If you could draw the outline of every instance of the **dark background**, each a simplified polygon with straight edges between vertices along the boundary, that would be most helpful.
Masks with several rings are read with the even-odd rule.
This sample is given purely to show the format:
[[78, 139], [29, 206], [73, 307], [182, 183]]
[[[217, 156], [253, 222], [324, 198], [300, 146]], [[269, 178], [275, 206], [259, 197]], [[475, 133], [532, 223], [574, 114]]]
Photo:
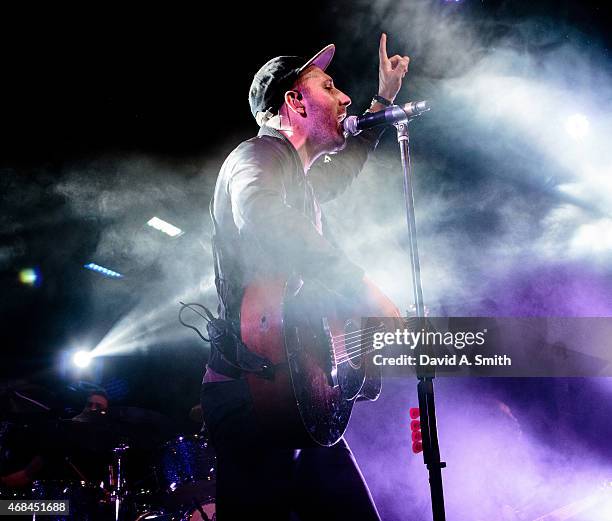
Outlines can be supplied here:
[[[207, 5], [203, 12], [110, 9], [8, 13], [2, 16], [0, 103], [2, 146], [0, 165], [0, 322], [3, 386], [19, 379], [41, 382], [56, 389], [80, 379], [106, 386], [114, 403], [149, 407], [184, 422], [189, 408], [196, 403], [208, 346], [176, 325], [178, 294], [189, 286], [200, 301], [215, 305], [210, 283], [211, 264], [207, 208], [217, 172], [227, 152], [258, 131], [248, 108], [247, 95], [252, 76], [265, 61], [279, 54], [312, 55], [326, 43], [337, 43], [337, 52], [331, 70], [338, 86], [353, 97], [352, 114], [363, 110], [376, 90], [378, 38], [382, 30], [389, 32], [389, 52], [411, 55], [410, 75], [399, 99], [428, 99], [439, 84], [459, 77], [477, 60], [505, 44], [529, 57], [536, 71], [555, 47], [576, 43], [584, 60], [609, 73], [611, 7], [607, 3], [584, 1], [484, 1], [432, 2], [328, 2]], [[544, 168], [545, 158], [535, 153], [492, 165], [483, 136], [499, 131], [500, 139], [512, 137], [511, 128], [474, 128], [456, 116], [460, 107], [434, 96], [437, 107], [412, 143], [416, 161], [436, 163], [441, 178], [424, 181], [417, 187], [424, 196], [435, 192], [441, 182], [449, 194], [466, 188], [475, 193], [491, 184], [491, 170], [504, 187], [498, 198], [516, 197], [532, 210], [532, 224], [562, 199], [550, 189], [567, 174], [559, 171], [532, 178], [528, 172]], [[436, 304], [459, 315], [494, 311], [482, 307], [483, 298], [500, 298], [500, 288], [515, 298], [509, 312], [516, 315], [527, 300], [531, 305], [526, 314], [573, 311], [558, 283], [569, 293], [577, 272], [608, 297], [589, 314], [609, 314], [609, 271], [600, 266], [592, 273], [578, 264], [563, 265], [548, 286], [549, 267], [539, 265], [530, 278], [502, 279], [463, 263], [464, 271], [482, 282], [475, 298], [436, 299]], [[125, 316], [137, 323], [158, 304], [157, 317], [144, 324], [146, 341], [135, 350], [98, 359], [91, 373], [75, 373], [61, 357], [76, 346], [94, 347]], [[487, 209], [466, 209], [459, 224], [451, 215], [428, 231], [467, 234], [472, 246], [487, 248], [504, 225], [493, 200]], [[451, 19], [478, 36], [468, 57], [458, 48], [438, 49], [439, 34], [420, 25], [425, 19], [432, 23]], [[143, 225], [154, 214], [180, 226], [186, 234], [171, 241]], [[92, 260], [125, 274], [125, 279], [110, 281], [81, 267]], [[35, 288], [18, 283], [20, 269], [37, 266], [43, 279]], [[403, 5], [428, 5], [426, 18], [397, 20]], [[378, 162], [386, 153], [395, 154], [393, 136], [388, 132], [381, 144]], [[535, 31], [515, 32], [527, 22]], [[455, 144], [460, 137], [470, 146], [459, 149]], [[405, 257], [405, 237], [396, 243]], [[516, 256], [518, 272], [526, 257]], [[599, 110], [605, 112], [610, 100], [604, 99]], [[167, 329], [153, 330], [157, 320]]]

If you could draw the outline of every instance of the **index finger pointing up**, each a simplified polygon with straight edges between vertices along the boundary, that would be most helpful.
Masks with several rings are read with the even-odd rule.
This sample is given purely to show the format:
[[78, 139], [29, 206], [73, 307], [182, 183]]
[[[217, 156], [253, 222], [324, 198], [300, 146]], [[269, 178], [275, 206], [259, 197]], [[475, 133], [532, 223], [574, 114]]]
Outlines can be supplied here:
[[379, 47], [379, 56], [381, 63], [386, 62], [388, 59], [386, 44], [386, 40], [387, 38], [386, 33], [383, 32], [381, 35]]

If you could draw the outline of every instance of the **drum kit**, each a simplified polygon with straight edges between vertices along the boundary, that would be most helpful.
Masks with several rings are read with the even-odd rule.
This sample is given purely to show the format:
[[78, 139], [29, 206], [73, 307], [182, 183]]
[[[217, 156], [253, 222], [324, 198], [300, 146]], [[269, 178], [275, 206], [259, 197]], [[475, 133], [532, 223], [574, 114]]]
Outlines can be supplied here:
[[[170, 419], [154, 411], [133, 407], [113, 407], [105, 414], [79, 414], [77, 418], [71, 419], [20, 422], [14, 430], [18, 437], [35, 441], [45, 467], [58, 467], [48, 455], [52, 454], [66, 471], [57, 479], [49, 468], [43, 469], [42, 476], [26, 489], [0, 487], [0, 499], [69, 500], [70, 516], [38, 515], [32, 514], [32, 518], [47, 521], [91, 521], [106, 520], [149, 521], [211, 521], [216, 519], [215, 500], [216, 456], [205, 433], [177, 435], [173, 430]], [[91, 465], [84, 465], [72, 456], [76, 453], [87, 454], [89, 464], [95, 462], [98, 469], [103, 468], [103, 473], [90, 473]], [[12, 422], [1, 422], [5, 427]]]
[[121, 445], [112, 449], [108, 478], [99, 483], [85, 480], [43, 480], [34, 482], [30, 499], [69, 499], [71, 517], [44, 515], [42, 520], [63, 521], [77, 520], [88, 521], [108, 520], [207, 521], [215, 521], [215, 477], [216, 463], [214, 453], [205, 437], [195, 434], [186, 436], [179, 436], [163, 444], [155, 452], [150, 467], [151, 479], [146, 483], [131, 481], [128, 473], [124, 473], [122, 466], [130, 451], [129, 445]]
[[161, 506], [140, 513], [136, 520], [181, 521], [204, 521], [216, 519], [215, 512], [215, 484], [216, 458], [206, 436], [196, 434], [189, 436], [179, 436], [163, 444], [153, 465], [155, 478], [158, 484], [157, 497], [162, 498]]

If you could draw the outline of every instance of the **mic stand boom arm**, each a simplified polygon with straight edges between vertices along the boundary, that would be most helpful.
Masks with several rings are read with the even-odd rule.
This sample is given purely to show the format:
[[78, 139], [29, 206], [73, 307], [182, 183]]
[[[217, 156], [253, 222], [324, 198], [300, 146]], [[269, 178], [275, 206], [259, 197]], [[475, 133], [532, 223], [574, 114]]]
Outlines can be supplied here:
[[[441, 471], [446, 465], [440, 458], [436, 421], [433, 380], [435, 376], [435, 369], [425, 370], [417, 363], [417, 377], [419, 381], [417, 387], [420, 415], [424, 462], [428, 470], [431, 493], [433, 521], [445, 521], [445, 514], [442, 477]], [[420, 271], [420, 267], [414, 206], [413, 185], [413, 178], [410, 158], [408, 125], [410, 120], [406, 117], [406, 121], [395, 123], [404, 176], [404, 191], [406, 208], [414, 299], [417, 319], [425, 317]]]

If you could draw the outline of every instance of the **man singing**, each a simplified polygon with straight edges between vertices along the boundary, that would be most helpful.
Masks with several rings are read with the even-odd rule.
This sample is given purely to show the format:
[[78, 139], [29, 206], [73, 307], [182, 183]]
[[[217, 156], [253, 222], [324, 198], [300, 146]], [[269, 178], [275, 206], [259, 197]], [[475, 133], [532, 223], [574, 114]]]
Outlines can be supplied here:
[[[365, 278], [363, 270], [351, 262], [330, 238], [320, 205], [338, 196], [356, 177], [378, 142], [380, 131], [372, 130], [346, 138], [341, 125], [352, 100], [339, 89], [326, 71], [335, 52], [335, 45], [328, 45], [309, 60], [293, 56], [281, 56], [268, 61], [255, 75], [249, 93], [251, 113], [261, 128], [257, 136], [242, 143], [228, 156], [219, 174], [211, 207], [215, 233], [213, 242], [220, 315], [240, 331], [240, 308], [244, 289], [251, 281], [280, 274], [298, 273], [303, 280], [314, 279], [345, 298], [362, 302], [372, 316], [399, 317], [397, 307]], [[236, 360], [213, 347], [203, 382], [201, 400], [205, 421], [218, 455], [217, 490], [217, 516], [220, 521], [244, 519], [289, 519], [292, 512], [302, 520], [339, 519], [379, 520], [379, 515], [347, 443], [343, 440], [331, 447], [285, 449], [259, 445], [257, 420], [244, 374]], [[379, 46], [379, 87], [368, 111], [382, 110], [395, 99], [408, 68], [409, 57], [398, 55], [387, 57], [386, 35], [382, 34]]]

